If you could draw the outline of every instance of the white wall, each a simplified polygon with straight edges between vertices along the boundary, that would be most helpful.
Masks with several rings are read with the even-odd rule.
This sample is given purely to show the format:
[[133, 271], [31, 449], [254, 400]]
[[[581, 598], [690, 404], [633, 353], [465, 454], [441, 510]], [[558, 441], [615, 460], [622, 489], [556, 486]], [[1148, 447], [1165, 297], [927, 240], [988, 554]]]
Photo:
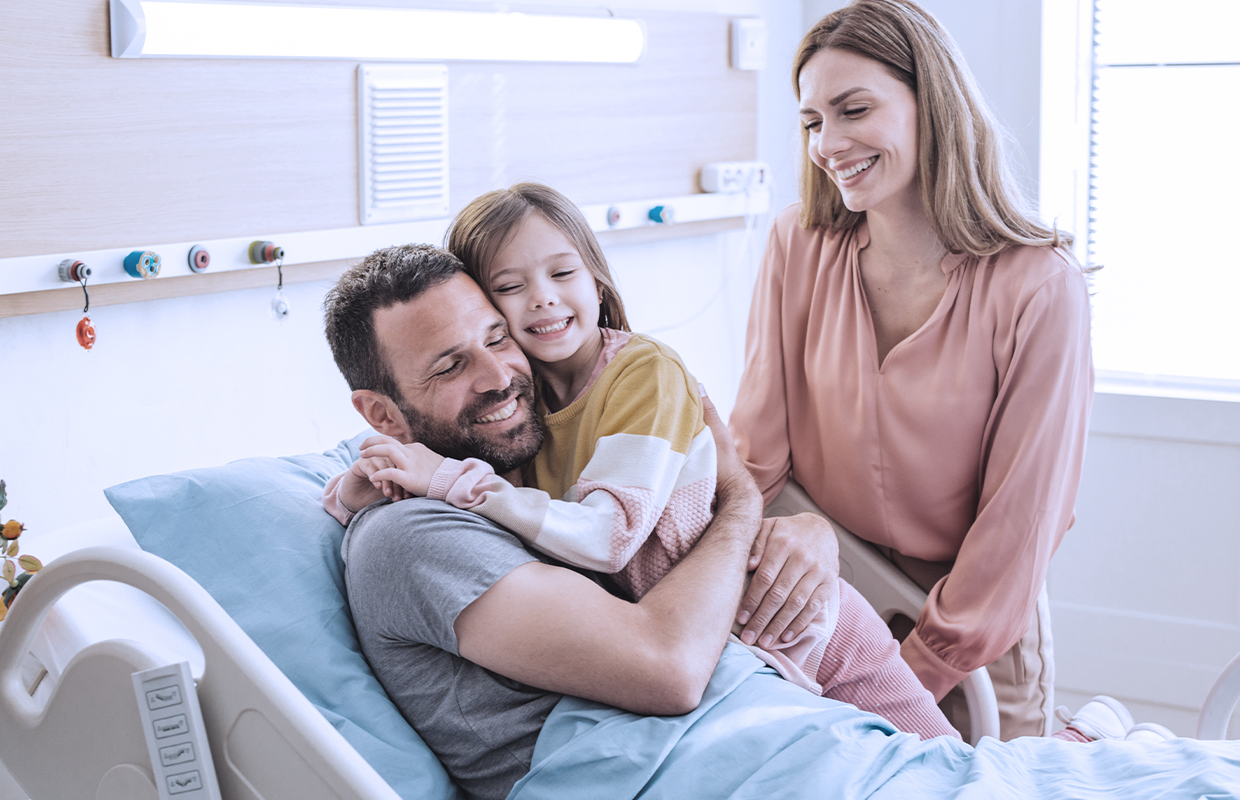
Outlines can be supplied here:
[[[1107, 693], [1125, 700], [1138, 718], [1162, 723], [1181, 735], [1193, 735], [1197, 713], [1217, 673], [1240, 649], [1240, 447], [1240, 397], [1170, 397], [1154, 395], [1149, 389], [1102, 381], [1097, 391], [1074, 529], [1070, 530], [1052, 564], [1049, 587], [1056, 640], [1059, 700], [1073, 707], [1094, 694]], [[1233, 717], [1231, 736], [1240, 735], [1240, 715]]]
[[37, 532], [99, 516], [108, 510], [101, 489], [109, 485], [150, 474], [216, 464], [252, 455], [277, 455], [322, 450], [359, 429], [346, 386], [335, 369], [322, 334], [320, 303], [326, 286], [310, 283], [284, 287], [293, 312], [284, 324], [271, 321], [268, 305], [276, 287], [95, 308], [90, 312], [100, 339], [89, 353], [78, 346], [72, 333], [82, 313], [75, 311], [0, 319], [0, 341], [4, 342], [5, 385], [23, 389], [3, 392], [0, 417], [9, 421], [0, 432], [0, 475], [8, 483], [9, 503], [3, 515], [20, 519]]

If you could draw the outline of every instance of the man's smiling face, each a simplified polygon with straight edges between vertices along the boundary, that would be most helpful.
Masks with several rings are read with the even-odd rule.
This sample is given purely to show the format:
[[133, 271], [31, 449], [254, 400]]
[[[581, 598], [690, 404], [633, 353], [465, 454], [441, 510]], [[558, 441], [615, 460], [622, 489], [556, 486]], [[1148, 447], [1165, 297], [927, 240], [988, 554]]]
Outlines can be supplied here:
[[534, 410], [534, 388], [528, 361], [508, 333], [506, 322], [474, 281], [462, 273], [408, 301], [375, 311], [373, 321], [378, 345], [402, 396], [395, 399], [408, 427], [408, 441], [418, 441], [442, 455], [459, 459], [474, 457], [489, 462], [501, 474], [534, 458], [541, 444], [541, 431]]

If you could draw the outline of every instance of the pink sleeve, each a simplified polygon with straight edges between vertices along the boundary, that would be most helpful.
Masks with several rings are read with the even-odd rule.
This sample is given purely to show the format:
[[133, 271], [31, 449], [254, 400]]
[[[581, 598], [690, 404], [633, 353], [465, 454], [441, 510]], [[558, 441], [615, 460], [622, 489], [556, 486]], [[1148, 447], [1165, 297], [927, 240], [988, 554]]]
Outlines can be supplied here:
[[788, 419], [783, 346], [783, 298], [786, 255], [779, 237], [781, 220], [777, 220], [769, 236], [752, 302], [746, 340], [745, 366], [736, 403], [728, 422], [738, 453], [754, 477], [766, 503], [771, 502], [783, 488], [792, 466], [788, 429]]
[[950, 574], [933, 587], [915, 629], [902, 646], [902, 655], [938, 701], [973, 669], [991, 662], [1008, 650], [1028, 629], [1051, 557], [1071, 523], [1082, 467], [1093, 388], [1088, 291], [1082, 274], [1076, 268], [1057, 273], [1038, 288], [1009, 331], [995, 331], [999, 387], [983, 440], [978, 513], [965, 538]]
[[469, 458], [463, 461], [445, 457], [443, 462], [432, 476], [429, 484], [427, 497], [446, 501], [457, 508], [472, 509], [483, 501], [486, 491], [498, 489], [497, 481], [502, 481], [495, 474], [493, 467], [485, 462], [475, 458]]
[[351, 521], [356, 512], [347, 508], [339, 498], [339, 486], [345, 473], [341, 472], [330, 479], [325, 487], [322, 500], [324, 509], [342, 525], [347, 527]]

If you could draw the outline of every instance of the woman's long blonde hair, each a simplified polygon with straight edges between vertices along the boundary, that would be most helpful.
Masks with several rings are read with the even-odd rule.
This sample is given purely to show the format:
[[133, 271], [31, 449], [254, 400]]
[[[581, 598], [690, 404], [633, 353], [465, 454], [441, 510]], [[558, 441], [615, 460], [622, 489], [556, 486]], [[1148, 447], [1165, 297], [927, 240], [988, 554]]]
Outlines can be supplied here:
[[597, 284], [600, 295], [599, 327], [630, 331], [623, 304], [601, 248], [583, 215], [574, 203], [562, 194], [540, 182], [516, 183], [509, 188], [489, 192], [474, 199], [457, 214], [445, 237], [445, 247], [462, 261], [467, 272], [490, 295], [487, 277], [493, 259], [530, 213], [538, 212], [573, 244]]
[[[803, 37], [794, 59], [792, 76], [795, 93], [800, 100], [799, 76], [806, 63], [819, 51], [830, 48], [851, 52], [877, 61], [916, 95], [918, 127], [918, 176], [923, 206], [940, 241], [949, 251], [987, 257], [1011, 245], [1070, 245], [1071, 237], [1048, 228], [1035, 218], [1013, 182], [1003, 150], [1003, 131], [989, 111], [954, 41], [933, 16], [909, 0], [857, 0], [823, 18]], [[835, 183], [808, 156], [809, 131], [803, 128], [800, 177], [802, 204], [800, 220], [803, 227], [822, 227], [835, 234], [850, 230], [860, 222], [863, 213], [848, 210]]]

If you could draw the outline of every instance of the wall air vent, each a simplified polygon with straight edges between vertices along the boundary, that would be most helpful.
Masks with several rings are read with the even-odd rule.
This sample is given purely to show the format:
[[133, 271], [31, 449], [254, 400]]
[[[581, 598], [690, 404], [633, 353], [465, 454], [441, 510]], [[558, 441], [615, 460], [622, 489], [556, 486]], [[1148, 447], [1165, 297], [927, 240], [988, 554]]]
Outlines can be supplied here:
[[362, 225], [448, 216], [448, 126], [447, 67], [442, 65], [363, 65], [358, 66], [359, 110], [359, 143], [360, 215]]

